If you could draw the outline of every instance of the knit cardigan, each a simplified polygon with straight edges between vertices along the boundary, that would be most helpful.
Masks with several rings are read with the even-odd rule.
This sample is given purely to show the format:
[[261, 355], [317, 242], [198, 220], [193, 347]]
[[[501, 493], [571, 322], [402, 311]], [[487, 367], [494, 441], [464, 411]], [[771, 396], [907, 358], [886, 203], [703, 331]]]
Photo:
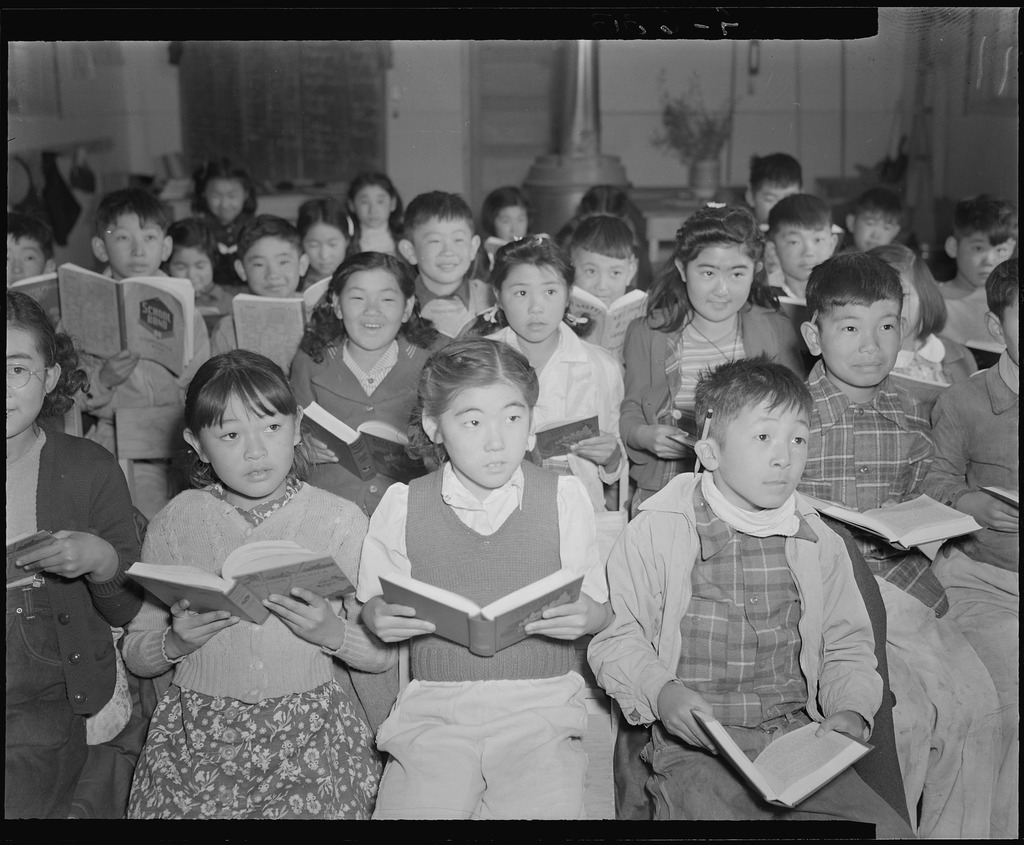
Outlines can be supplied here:
[[[217, 634], [175, 665], [166, 659], [162, 639], [170, 624], [169, 608], [149, 597], [125, 636], [123, 652], [128, 668], [145, 678], [155, 676], [174, 666], [174, 684], [210, 696], [225, 696], [250, 703], [315, 688], [331, 679], [334, 660], [318, 646], [299, 637], [273, 615], [260, 626], [243, 620]], [[197, 566], [218, 575], [226, 555], [244, 544], [264, 540], [293, 539], [314, 552], [332, 555], [353, 583], [357, 583], [360, 551], [368, 519], [352, 503], [305, 483], [290, 501], [254, 528], [231, 504], [203, 490], [189, 490], [176, 497], [150, 522], [141, 558], [150, 563]], [[347, 665], [370, 672], [382, 672], [395, 665], [397, 652], [376, 639], [358, 622], [358, 602], [349, 595], [340, 614], [347, 622], [346, 640], [334, 655]]]
[[125, 574], [128, 567], [139, 558], [140, 548], [127, 482], [115, 458], [95, 442], [49, 430], [40, 457], [36, 502], [36, 518], [38, 529], [80, 531], [99, 535], [113, 546], [118, 556], [118, 568], [114, 578], [97, 584], [85, 577], [68, 579], [47, 575], [44, 580], [52, 603], [54, 625], [71, 708], [78, 715], [95, 714], [110, 698], [114, 689], [116, 668], [111, 626], [124, 626], [136, 615], [142, 603], [142, 593]]

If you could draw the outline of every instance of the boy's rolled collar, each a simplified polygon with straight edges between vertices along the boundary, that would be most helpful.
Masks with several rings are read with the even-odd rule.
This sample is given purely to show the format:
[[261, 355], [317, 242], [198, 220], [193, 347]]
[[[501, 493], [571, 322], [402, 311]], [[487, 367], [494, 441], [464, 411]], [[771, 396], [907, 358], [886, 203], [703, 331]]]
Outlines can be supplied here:
[[468, 278], [464, 278], [457, 288], [451, 294], [436, 294], [428, 288], [422, 278], [422, 275], [418, 274], [414, 283], [415, 293], [418, 302], [421, 309], [429, 302], [438, 299], [447, 299], [458, 298], [468, 310], [470, 303], [470, 292]]
[[868, 405], [883, 417], [905, 430], [910, 430], [905, 415], [905, 411], [899, 390], [888, 374], [878, 385], [869, 403], [855, 403], [828, 378], [823, 361], [818, 359], [807, 378], [807, 385], [811, 392], [819, 418], [822, 431], [828, 430], [839, 423], [847, 409], [852, 405]]

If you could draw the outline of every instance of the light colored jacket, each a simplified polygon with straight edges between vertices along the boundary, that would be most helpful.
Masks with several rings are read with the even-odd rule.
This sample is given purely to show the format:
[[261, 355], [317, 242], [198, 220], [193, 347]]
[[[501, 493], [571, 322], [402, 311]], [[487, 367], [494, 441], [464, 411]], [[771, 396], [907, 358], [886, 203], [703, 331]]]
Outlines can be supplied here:
[[[692, 594], [691, 572], [700, 547], [692, 498], [699, 478], [690, 472], [673, 478], [668, 485], [641, 505], [639, 515], [628, 524], [613, 548], [607, 566], [613, 621], [593, 638], [587, 655], [600, 685], [616, 699], [630, 724], [648, 724], [658, 719], [657, 700], [662, 687], [675, 678], [682, 647], [680, 624]], [[817, 721], [842, 710], [854, 710], [870, 724], [881, 702], [882, 680], [877, 670], [872, 629], [843, 540], [826, 526], [809, 503], [797, 493], [797, 507], [819, 540], [786, 539], [785, 552], [799, 593], [801, 609], [798, 627], [802, 642], [799, 663], [808, 687], [807, 712]]]

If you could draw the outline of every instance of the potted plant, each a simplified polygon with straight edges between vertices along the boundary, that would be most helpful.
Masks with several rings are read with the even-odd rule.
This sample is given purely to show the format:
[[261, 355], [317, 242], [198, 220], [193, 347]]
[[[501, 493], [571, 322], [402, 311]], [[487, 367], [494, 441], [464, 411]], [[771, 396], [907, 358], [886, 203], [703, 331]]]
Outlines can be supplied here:
[[708, 200], [716, 193], [719, 182], [720, 156], [722, 149], [731, 136], [735, 103], [729, 99], [720, 110], [709, 110], [705, 104], [698, 76], [695, 72], [687, 93], [671, 95], [665, 87], [665, 73], [663, 69], [660, 76], [662, 114], [661, 115], [662, 129], [652, 141], [655, 146], [675, 154], [682, 163], [689, 166], [691, 187], [695, 195]]

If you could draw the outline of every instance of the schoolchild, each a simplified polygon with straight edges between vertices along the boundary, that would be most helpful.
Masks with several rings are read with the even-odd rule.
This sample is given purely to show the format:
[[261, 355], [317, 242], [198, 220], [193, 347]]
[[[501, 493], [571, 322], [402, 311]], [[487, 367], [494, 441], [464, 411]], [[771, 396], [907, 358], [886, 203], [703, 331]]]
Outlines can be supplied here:
[[[367, 818], [372, 810], [380, 769], [371, 731], [358, 705], [335, 679], [333, 664], [380, 673], [394, 663], [394, 652], [370, 636], [358, 622], [359, 608], [352, 595], [329, 601], [308, 590], [293, 588], [289, 596], [272, 595], [262, 603], [273, 613], [261, 626], [223, 611], [194, 612], [185, 598], [168, 608], [149, 597], [125, 636], [124, 655], [129, 667], [144, 678], [173, 670], [173, 681], [156, 708], [132, 788], [128, 818]], [[332, 557], [354, 584], [358, 581], [359, 554], [366, 527], [366, 517], [351, 503], [304, 483], [299, 407], [280, 368], [263, 356], [242, 349], [212, 357], [199, 371], [189, 388], [185, 416], [194, 488], [180, 494], [149, 524], [141, 559], [154, 564], [197, 566], [216, 574], [227, 556], [244, 544], [266, 540], [293, 540], [314, 552]]]
[[779, 200], [769, 212], [766, 239], [766, 253], [777, 268], [777, 273], [769, 274], [769, 283], [778, 294], [799, 300], [804, 300], [807, 282], [814, 267], [833, 255], [838, 243], [838, 235], [833, 229], [831, 211], [824, 201], [813, 195], [796, 193]]
[[493, 190], [485, 197], [480, 214], [480, 233], [483, 240], [482, 247], [487, 263], [486, 271], [493, 267], [494, 255], [497, 249], [510, 241], [522, 238], [530, 231], [530, 220], [531, 204], [524, 191], [517, 186], [503, 186]]
[[238, 291], [237, 287], [227, 287], [214, 281], [214, 269], [219, 257], [213, 231], [203, 219], [198, 217], [190, 217], [173, 222], [167, 230], [173, 245], [171, 254], [166, 263], [166, 269], [169, 276], [189, 279], [195, 291], [195, 307], [203, 316], [208, 329], [216, 326], [220, 318], [231, 313], [231, 302]]
[[902, 203], [898, 194], [884, 187], [876, 186], [865, 191], [858, 197], [851, 212], [846, 215], [846, 227], [856, 251], [867, 252], [873, 248], [892, 244], [900, 232], [903, 212]]
[[239, 279], [235, 270], [235, 261], [237, 257], [237, 238], [242, 227], [257, 213], [257, 192], [255, 182], [247, 169], [225, 157], [220, 157], [204, 162], [193, 172], [193, 192], [191, 206], [193, 214], [206, 220], [213, 230], [218, 254], [214, 272], [215, 282], [231, 287], [240, 287]]
[[[532, 413], [539, 391], [537, 377], [527, 358], [506, 344], [478, 338], [455, 340], [432, 354], [421, 374], [414, 443], [442, 467], [408, 485], [392, 484], [372, 517], [363, 552], [358, 592], [366, 626], [385, 642], [409, 641], [411, 678], [377, 735], [378, 748], [389, 756], [373, 818], [580, 819], [584, 814], [584, 780], [587, 762], [580, 740], [587, 724], [584, 680], [575, 670], [575, 639], [602, 629], [609, 619], [604, 571], [598, 555], [593, 509], [579, 479], [550, 473], [523, 459], [533, 443]], [[384, 602], [379, 576], [398, 572], [459, 593], [482, 605], [563, 568], [585, 575], [579, 600], [545, 610], [541, 619], [526, 624], [527, 638], [488, 657], [475, 656], [466, 648], [432, 635], [434, 624], [415, 618], [415, 608]]]
[[39, 217], [9, 210], [7, 214], [7, 286], [23, 279], [55, 271], [53, 232], [48, 223]]
[[348, 251], [349, 255], [364, 251], [379, 251], [391, 254], [398, 254], [398, 245], [403, 235], [403, 208], [401, 198], [391, 179], [382, 172], [365, 172], [358, 175], [352, 180], [347, 193], [348, 210], [354, 218], [354, 235], [350, 240]]
[[322, 197], [306, 201], [299, 207], [296, 225], [301, 239], [303, 251], [308, 259], [309, 265], [300, 285], [300, 290], [304, 290], [315, 282], [331, 277], [346, 256], [350, 243], [355, 235], [354, 224], [344, 203], [331, 197]]

